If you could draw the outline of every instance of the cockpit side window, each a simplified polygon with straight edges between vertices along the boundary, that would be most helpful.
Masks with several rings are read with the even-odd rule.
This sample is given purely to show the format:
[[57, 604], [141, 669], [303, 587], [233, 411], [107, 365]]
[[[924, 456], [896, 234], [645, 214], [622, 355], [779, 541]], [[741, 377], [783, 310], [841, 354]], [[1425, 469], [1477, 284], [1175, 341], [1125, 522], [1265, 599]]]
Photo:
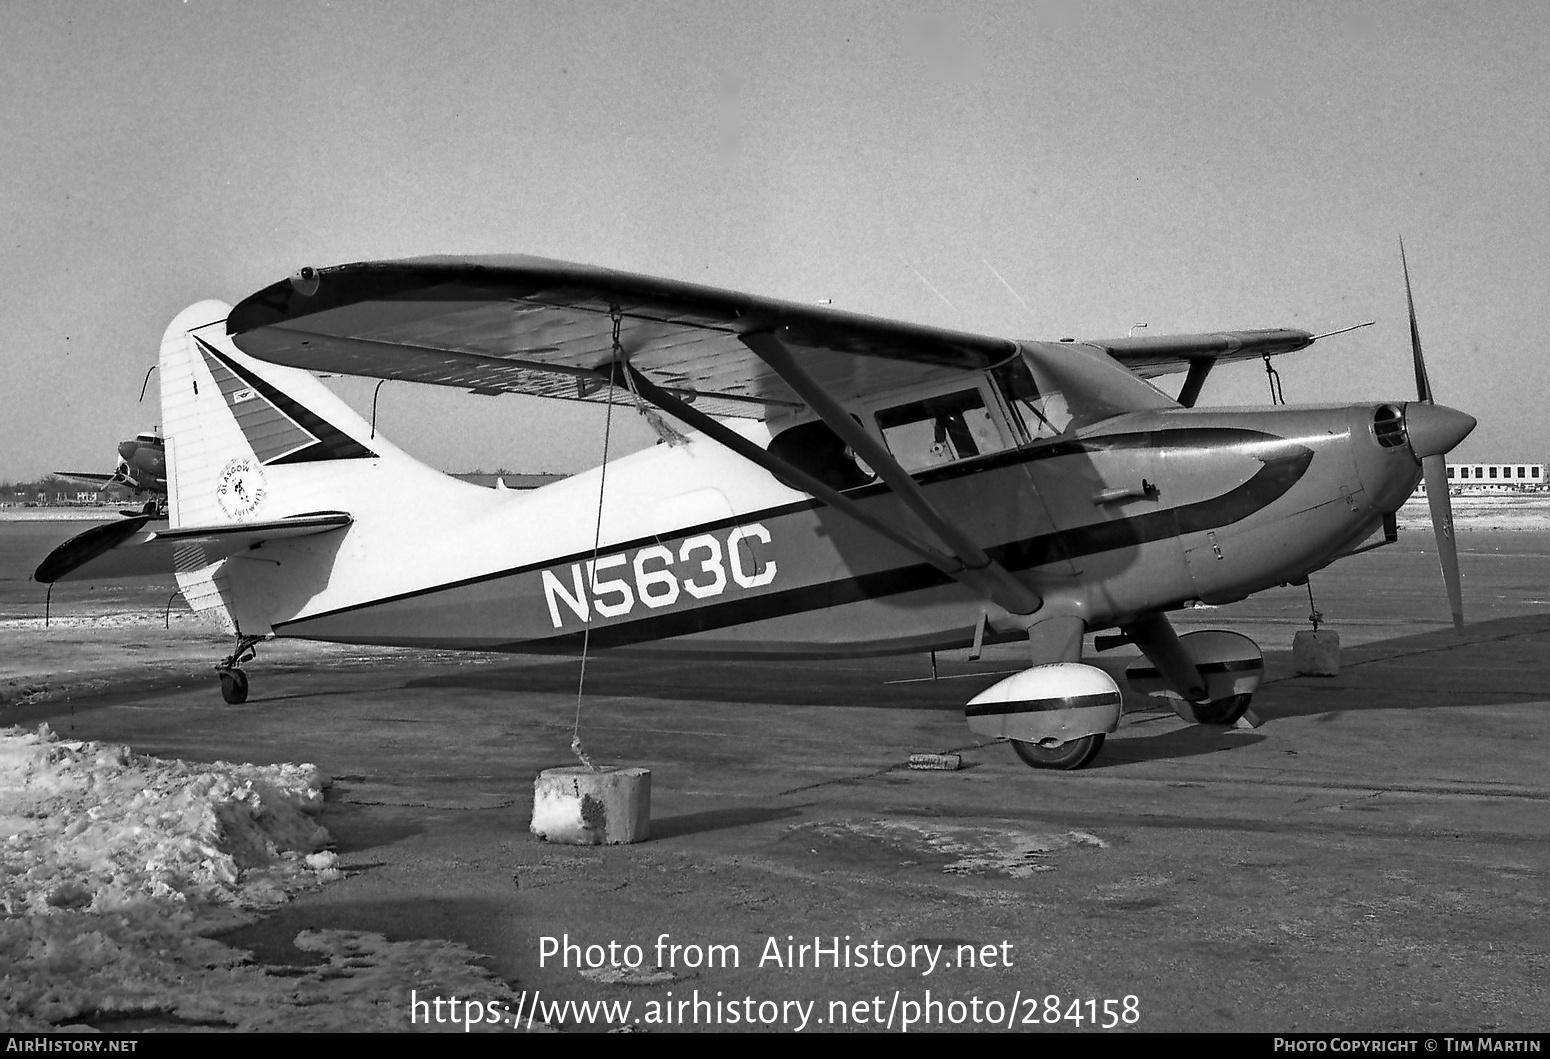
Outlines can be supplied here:
[[969, 458], [1005, 448], [997, 426], [978, 389], [970, 389], [915, 401], [880, 411], [875, 417], [889, 451], [906, 471], [915, 471]]
[[1053, 437], [1062, 433], [1072, 418], [1062, 393], [1041, 393], [1024, 361], [1019, 357], [993, 370], [992, 374], [1013, 416], [1019, 418], [1028, 435], [1035, 439]]

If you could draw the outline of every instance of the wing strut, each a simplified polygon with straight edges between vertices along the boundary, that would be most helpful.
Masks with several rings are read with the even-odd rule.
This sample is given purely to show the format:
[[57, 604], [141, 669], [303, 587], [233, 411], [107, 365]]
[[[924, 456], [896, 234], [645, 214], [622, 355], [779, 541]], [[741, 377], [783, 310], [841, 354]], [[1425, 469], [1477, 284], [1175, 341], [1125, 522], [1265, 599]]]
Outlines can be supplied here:
[[771, 367], [863, 461], [873, 468], [895, 494], [946, 545], [960, 568], [951, 575], [1013, 614], [1026, 615], [1036, 612], [1044, 602], [1038, 593], [1011, 575], [955, 524], [938, 512], [908, 472], [895, 460], [890, 452], [847, 413], [834, 399], [799, 366], [787, 348], [774, 334], [763, 332], [738, 336], [744, 345]]
[[1184, 383], [1177, 397], [1178, 404], [1186, 408], [1193, 407], [1206, 380], [1215, 364], [1215, 360], [1207, 358], [1189, 359], [1189, 369]]
[[644, 398], [680, 420], [773, 474], [783, 482], [807, 492], [851, 516], [946, 573], [951, 574], [960, 565], [951, 556], [920, 541], [912, 535], [896, 528], [867, 512], [852, 500], [817, 478], [777, 457], [655, 384], [626, 361], [623, 365], [634, 387]]
[[625, 360], [622, 364], [640, 395], [683, 422], [766, 470], [787, 484], [806, 492], [866, 526], [1012, 613], [1032, 613], [1042, 602], [1032, 590], [1014, 580], [1013, 584], [1034, 602], [1028, 610], [1014, 610], [1013, 606], [1029, 606], [1025, 596], [1002, 590], [1000, 584], [987, 578], [982, 570], [971, 570], [957, 557], [926, 544], [911, 534], [870, 513], [855, 501], [817, 478], [779, 458], [653, 383]]

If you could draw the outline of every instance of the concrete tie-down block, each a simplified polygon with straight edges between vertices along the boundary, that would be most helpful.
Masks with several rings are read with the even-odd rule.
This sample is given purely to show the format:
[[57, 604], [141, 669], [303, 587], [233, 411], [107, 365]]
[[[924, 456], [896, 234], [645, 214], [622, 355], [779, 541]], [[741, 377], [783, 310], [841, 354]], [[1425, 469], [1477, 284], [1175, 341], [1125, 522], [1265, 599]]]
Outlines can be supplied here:
[[535, 781], [533, 810], [530, 831], [545, 841], [568, 844], [625, 844], [645, 841], [649, 833], [650, 807], [650, 771], [642, 768], [609, 768], [591, 769], [581, 765], [543, 770]]
[[1293, 647], [1293, 659], [1295, 672], [1299, 675], [1324, 676], [1337, 676], [1340, 669], [1340, 642], [1338, 633], [1332, 630], [1304, 630], [1295, 633]]

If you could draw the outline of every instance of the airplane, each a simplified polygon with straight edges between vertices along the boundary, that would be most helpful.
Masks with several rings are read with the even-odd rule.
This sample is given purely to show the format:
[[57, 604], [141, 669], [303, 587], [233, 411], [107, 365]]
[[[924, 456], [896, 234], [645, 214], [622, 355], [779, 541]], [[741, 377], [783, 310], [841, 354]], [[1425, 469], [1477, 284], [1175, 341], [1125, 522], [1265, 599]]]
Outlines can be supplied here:
[[125, 486], [132, 495], [150, 494], [143, 513], [153, 513], [164, 509], [167, 486], [164, 437], [154, 428], [120, 444], [117, 449], [118, 460], [115, 472], [109, 475], [86, 472], [53, 472], [60, 478], [96, 485], [99, 493], [113, 486]]
[[[1222, 726], [1241, 718], [1263, 674], [1261, 651], [1250, 638], [1223, 629], [1176, 634], [1168, 612], [1240, 599], [1398, 538], [1395, 513], [1423, 477], [1440, 482], [1444, 458], [1476, 421], [1433, 400], [1410, 301], [1416, 400], [1305, 407], [1195, 408], [1214, 366], [1302, 350], [1323, 336], [1289, 328], [1097, 340], [1027, 341], [967, 333], [542, 258], [423, 258], [303, 269], [237, 303], [199, 302], [174, 318], [160, 347], [161, 404], [167, 439], [169, 526], [150, 530], [140, 518], [94, 529], [61, 545], [36, 570], [38, 582], [162, 572], [172, 566], [187, 603], [235, 637], [234, 651], [215, 666], [227, 703], [246, 701], [245, 664], [268, 637], [500, 652], [657, 651], [684, 657], [815, 658], [930, 651], [1026, 641], [1029, 666], [974, 697], [964, 711], [973, 732], [1007, 742], [1030, 767], [1073, 770], [1089, 763], [1118, 723], [1123, 695], [1113, 676], [1083, 659], [1085, 633], [1100, 633], [1094, 651], [1129, 642], [1145, 656], [1125, 674], [1132, 690], [1165, 695], [1185, 720]], [[371, 429], [310, 373], [339, 373], [607, 405], [646, 414], [662, 441], [593, 469], [528, 492], [496, 491], [460, 482], [423, 465]], [[1455, 626], [1463, 621], [1447, 488], [1428, 490]], [[1146, 380], [1184, 371], [1177, 397]]]

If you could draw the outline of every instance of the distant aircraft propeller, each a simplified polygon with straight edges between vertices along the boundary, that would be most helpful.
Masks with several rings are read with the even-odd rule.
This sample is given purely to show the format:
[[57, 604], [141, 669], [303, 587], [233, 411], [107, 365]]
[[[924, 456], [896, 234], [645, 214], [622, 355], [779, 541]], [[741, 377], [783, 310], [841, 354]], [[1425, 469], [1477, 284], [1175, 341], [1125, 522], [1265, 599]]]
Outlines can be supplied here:
[[1400, 247], [1405, 280], [1414, 371], [1419, 404], [1407, 408], [1406, 427], [1413, 453], [1420, 457], [1433, 528], [1437, 543], [1439, 560], [1447, 591], [1453, 622], [1457, 630], [1463, 627], [1462, 591], [1450, 496], [1446, 473], [1446, 453], [1473, 429], [1476, 421], [1462, 412], [1435, 404], [1424, 361], [1402, 237]]

